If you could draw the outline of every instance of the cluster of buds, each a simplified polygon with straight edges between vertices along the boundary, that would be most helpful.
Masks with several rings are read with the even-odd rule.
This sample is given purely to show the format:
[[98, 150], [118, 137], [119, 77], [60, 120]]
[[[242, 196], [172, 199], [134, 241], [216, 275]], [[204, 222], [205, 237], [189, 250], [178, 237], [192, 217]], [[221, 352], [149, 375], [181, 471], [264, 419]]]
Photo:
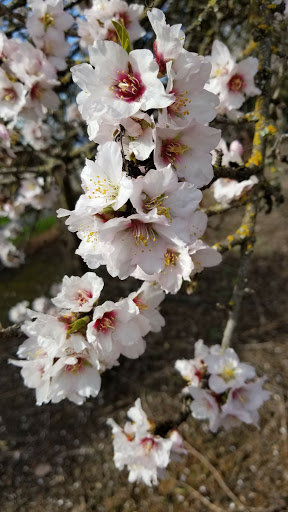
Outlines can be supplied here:
[[158, 332], [164, 324], [164, 320], [157, 308], [165, 295], [156, 284], [143, 283], [139, 290], [116, 302], [108, 301], [98, 304], [104, 282], [93, 273], [88, 272], [81, 277], [64, 277], [62, 287], [52, 302], [58, 309], [50, 314], [30, 311], [30, 319], [24, 322], [22, 330], [28, 337], [20, 347], [17, 354], [21, 360], [11, 360], [10, 362], [22, 368], [21, 373], [27, 386], [36, 390], [37, 406], [50, 401], [56, 403], [65, 398], [81, 405], [87, 397], [99, 395], [101, 383], [101, 374], [106, 370], [119, 364], [118, 360], [121, 354], [134, 360], [144, 352], [146, 345], [143, 338], [149, 331]]
[[242, 422], [258, 426], [259, 417], [258, 410], [269, 397], [270, 393], [262, 388], [266, 378], [257, 378], [254, 367], [245, 363], [241, 363], [238, 356], [232, 348], [223, 349], [220, 345], [207, 346], [200, 340], [195, 343], [195, 358], [188, 360], [182, 359], [176, 361], [175, 367], [189, 384], [182, 391], [193, 399], [190, 406], [193, 417], [200, 420], [209, 419], [209, 427], [212, 432], [217, 432], [220, 427], [227, 429]]

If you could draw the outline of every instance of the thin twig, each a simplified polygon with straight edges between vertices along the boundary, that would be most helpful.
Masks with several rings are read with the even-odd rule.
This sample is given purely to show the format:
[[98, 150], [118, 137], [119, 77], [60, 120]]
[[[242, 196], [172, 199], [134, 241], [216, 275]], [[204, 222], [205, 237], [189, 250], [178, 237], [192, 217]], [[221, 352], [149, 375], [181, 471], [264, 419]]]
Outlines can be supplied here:
[[247, 199], [246, 199], [240, 198], [242, 199], [236, 200], [228, 204], [220, 204], [218, 203], [207, 208], [200, 209], [209, 217], [224, 213], [232, 209], [241, 207], [245, 205], [247, 201]]
[[2, 4], [1, 6], [0, 4], [0, 17], [2, 16], [6, 16], [8, 19], [10, 22], [13, 17], [23, 24], [25, 24], [25, 17], [22, 15], [18, 13], [15, 13], [13, 10], [6, 6]]
[[240, 510], [244, 510], [244, 504], [240, 500], [227, 485], [224, 480], [220, 473], [216, 469], [209, 461], [208, 459], [186, 441], [184, 441], [184, 445], [188, 452], [196, 458], [210, 471], [214, 478], [223, 490], [228, 497], [238, 506]]
[[183, 487], [192, 494], [192, 496], [198, 499], [205, 507], [212, 512], [226, 512], [224, 509], [212, 503], [198, 491], [189, 484], [185, 482], [179, 480], [175, 480], [175, 484], [180, 487], [182, 486]]

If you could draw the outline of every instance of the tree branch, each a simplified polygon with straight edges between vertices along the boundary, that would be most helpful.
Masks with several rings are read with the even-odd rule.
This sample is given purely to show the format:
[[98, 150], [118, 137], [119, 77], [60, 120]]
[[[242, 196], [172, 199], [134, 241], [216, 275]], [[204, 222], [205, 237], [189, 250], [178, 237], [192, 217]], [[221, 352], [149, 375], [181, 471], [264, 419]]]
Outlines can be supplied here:
[[0, 4], [0, 17], [3, 16], [8, 17], [8, 21], [11, 21], [12, 17], [13, 18], [25, 25], [25, 17], [22, 15], [18, 13], [15, 13], [13, 10], [6, 6], [2, 4], [1, 6]]
[[13, 325], [6, 328], [3, 328], [0, 322], [0, 340], [10, 339], [19, 337], [23, 334], [21, 330], [21, 326], [18, 324], [13, 324]]
[[[260, 168], [260, 172], [263, 180], [264, 174], [264, 166], [266, 150], [266, 128], [268, 124], [268, 120], [270, 96], [271, 76], [270, 70], [272, 46], [271, 38], [272, 16], [269, 0], [258, 0], [258, 6], [260, 13], [259, 33], [256, 34], [259, 45], [259, 64], [261, 80], [261, 86], [262, 94], [257, 98], [254, 112], [257, 119], [253, 140], [252, 154], [247, 164], [248, 168], [252, 167]], [[223, 335], [222, 342], [222, 347], [225, 349], [231, 345], [239, 317], [241, 305], [244, 294], [248, 276], [248, 269], [255, 240], [254, 231], [260, 195], [255, 193], [250, 203], [247, 204], [245, 213], [242, 224], [234, 236], [228, 237], [224, 243], [214, 245], [220, 252], [224, 252], [232, 246], [241, 244], [241, 256], [239, 269], [236, 283], [233, 290], [232, 297], [229, 304], [231, 308]]]

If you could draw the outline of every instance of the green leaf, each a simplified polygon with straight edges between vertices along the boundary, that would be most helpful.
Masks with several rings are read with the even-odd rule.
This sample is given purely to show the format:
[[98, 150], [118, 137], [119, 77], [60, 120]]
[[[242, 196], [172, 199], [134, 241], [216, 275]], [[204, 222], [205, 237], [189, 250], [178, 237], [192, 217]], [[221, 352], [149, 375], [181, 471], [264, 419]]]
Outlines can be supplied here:
[[90, 322], [91, 318], [87, 315], [75, 321], [71, 324], [70, 323], [70, 328], [67, 332], [67, 334], [70, 334], [78, 331], [81, 329]]
[[125, 51], [127, 51], [128, 55], [131, 52], [132, 48], [130, 41], [129, 35], [124, 25], [120, 24], [115, 21], [112, 21], [113, 24], [116, 31], [121, 45]]

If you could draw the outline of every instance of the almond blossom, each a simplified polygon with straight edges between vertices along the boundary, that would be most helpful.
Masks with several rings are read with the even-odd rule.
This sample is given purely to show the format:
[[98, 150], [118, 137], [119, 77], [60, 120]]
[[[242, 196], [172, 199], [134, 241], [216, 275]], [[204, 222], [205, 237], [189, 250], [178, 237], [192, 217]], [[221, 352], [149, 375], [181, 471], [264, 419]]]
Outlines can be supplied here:
[[13, 82], [9, 79], [7, 75], [1, 67], [0, 70], [0, 119], [3, 119], [5, 121], [12, 121], [12, 124], [16, 124], [17, 116], [25, 104], [26, 99], [25, 98], [27, 92], [27, 88], [21, 83], [17, 81]]
[[140, 399], [137, 399], [134, 406], [128, 410], [127, 415], [133, 422], [126, 422], [123, 430], [112, 418], [108, 419], [107, 424], [112, 428], [114, 453], [114, 462], [117, 469], [122, 470], [126, 465], [129, 472], [128, 482], [142, 482], [149, 486], [158, 484], [159, 473], [163, 471], [169, 463], [173, 449], [177, 453], [184, 453], [182, 439], [179, 433], [171, 432], [171, 436], [164, 438], [153, 434], [154, 424], [150, 422], [142, 408]]
[[[254, 185], [258, 183], [259, 179], [255, 176], [253, 174], [249, 179], [238, 182], [238, 181], [225, 178], [219, 178], [213, 185], [213, 193], [215, 198], [217, 202], [224, 204], [229, 204], [233, 201], [241, 198], [247, 191], [251, 190]], [[239, 171], [240, 176], [241, 171]]]
[[204, 86], [209, 78], [211, 66], [207, 59], [191, 53], [183, 49], [173, 63], [171, 61], [167, 64], [168, 80], [166, 91], [175, 96], [175, 101], [169, 106], [161, 111], [159, 115], [159, 127], [186, 127], [192, 119], [202, 123], [207, 123], [214, 119], [219, 101], [216, 95], [204, 90]]
[[27, 308], [29, 304], [29, 302], [25, 300], [20, 302], [19, 302], [9, 310], [8, 316], [10, 321], [13, 323], [20, 323], [27, 319]]
[[93, 125], [94, 138], [97, 134], [97, 125], [102, 123], [101, 115], [105, 113], [115, 119], [120, 119], [134, 115], [141, 109], [145, 111], [152, 108], [163, 108], [171, 104], [174, 100], [173, 96], [166, 94], [162, 82], [157, 78], [158, 72], [158, 66], [149, 50], [134, 50], [128, 55], [124, 49], [112, 41], [95, 41], [93, 46], [89, 46], [89, 56], [91, 64], [80, 64], [71, 68], [73, 80], [78, 84], [83, 91], [77, 95], [77, 101], [81, 115], [88, 125]]
[[181, 375], [191, 386], [195, 387], [199, 387], [202, 379], [205, 374], [206, 370], [205, 359], [209, 352], [209, 348], [204, 344], [203, 340], [198, 340], [194, 346], [194, 352], [195, 356], [194, 359], [187, 360], [185, 359], [180, 359], [175, 362], [175, 368]]
[[57, 295], [52, 301], [57, 306], [66, 308], [61, 310], [47, 304], [47, 298], [40, 297], [32, 303], [38, 311], [32, 311], [27, 308], [28, 303], [20, 303], [11, 313], [13, 321], [25, 312], [26, 319], [21, 328], [27, 338], [19, 348], [17, 354], [20, 360], [10, 360], [12, 364], [21, 367], [21, 373], [27, 386], [36, 390], [37, 405], [50, 402], [56, 403], [66, 398], [80, 405], [90, 396], [97, 397], [101, 383], [100, 375], [108, 369], [119, 364], [117, 359], [122, 355], [134, 359], [142, 355], [146, 347], [146, 343], [143, 337], [150, 331], [158, 332], [164, 324], [164, 320], [157, 309], [165, 295], [158, 287], [143, 283], [139, 290], [116, 302], [107, 301], [98, 306], [98, 300], [103, 287], [103, 280], [90, 271], [81, 277], [64, 277], [62, 285]]
[[122, 135], [122, 141], [125, 157], [129, 160], [132, 156], [138, 160], [146, 160], [154, 149], [155, 145], [153, 135], [153, 130], [155, 126], [154, 120], [152, 115], [150, 116], [144, 112], [139, 111], [134, 115], [128, 118], [116, 120], [106, 114], [105, 114], [103, 122], [97, 128], [97, 135], [91, 137], [96, 143], [103, 144], [109, 141], [115, 140], [118, 136]]
[[106, 301], [103, 305], [95, 307], [92, 322], [88, 324], [87, 331], [87, 339], [92, 344], [96, 351], [101, 364], [105, 366], [113, 364], [119, 357], [122, 354], [129, 358], [138, 358], [145, 350], [146, 344], [143, 338], [150, 330], [150, 326], [147, 319], [139, 315], [139, 311], [137, 305], [131, 299], [127, 298], [115, 303], [111, 301]]
[[153, 46], [153, 49], [159, 69], [160, 74], [165, 75], [166, 73], [166, 64], [177, 57], [183, 48], [185, 37], [184, 33], [181, 29], [181, 24], [171, 26], [166, 23], [165, 15], [160, 9], [154, 8], [146, 13], [156, 35], [156, 39]]
[[169, 221], [165, 216], [158, 216], [155, 209], [148, 214], [144, 215], [138, 214], [134, 214], [127, 218], [115, 218], [106, 223], [99, 234], [100, 241], [111, 244], [111, 251], [107, 256], [107, 270], [113, 276], [117, 276], [121, 279], [125, 279], [136, 269], [137, 265], [145, 272], [150, 275], [161, 271], [165, 265], [165, 256], [167, 245], [171, 244], [183, 247], [183, 243], [171, 228]]
[[171, 220], [172, 226], [174, 217], [187, 218], [195, 211], [202, 198], [202, 193], [195, 187], [189, 183], [182, 183], [178, 182], [177, 177], [171, 166], [161, 169], [150, 169], [146, 176], [141, 176], [134, 181], [133, 189], [133, 193], [131, 197], [131, 201], [138, 213], [148, 213], [156, 209], [158, 215], [162, 215]]
[[143, 315], [149, 322], [149, 327], [150, 331], [155, 332], [160, 332], [162, 328], [165, 324], [165, 320], [158, 310], [160, 303], [164, 300], [165, 294], [156, 283], [150, 283], [144, 281], [142, 285], [138, 291], [131, 293], [128, 297], [135, 303], [139, 310], [139, 315]]
[[193, 263], [191, 258], [189, 255], [187, 247], [180, 248], [172, 245], [166, 248], [165, 257], [165, 264], [164, 269], [159, 272], [152, 275], [149, 275], [144, 272], [138, 266], [132, 275], [136, 278], [157, 283], [166, 293], [174, 294], [178, 292], [184, 281], [190, 281], [190, 276], [193, 269]]
[[261, 93], [260, 89], [255, 86], [254, 77], [258, 70], [258, 59], [254, 57], [249, 57], [237, 63], [234, 60], [225, 44], [215, 39], [212, 46], [211, 60], [212, 66], [210, 81], [206, 86], [207, 90], [219, 95], [220, 104], [217, 110], [220, 113], [232, 113], [241, 107], [247, 96], [252, 97]]
[[222, 257], [220, 253], [216, 249], [209, 246], [200, 240], [196, 240], [193, 244], [189, 245], [188, 251], [193, 263], [193, 268], [191, 274], [193, 275], [197, 273], [202, 272], [203, 268], [208, 267], [212, 267], [217, 265], [221, 263]]
[[99, 148], [95, 162], [86, 159], [86, 165], [83, 170], [81, 175], [82, 181], [82, 185], [85, 195], [82, 199], [81, 206], [84, 207], [84, 201], [87, 206], [87, 210], [91, 213], [95, 214], [100, 212], [105, 208], [111, 207], [116, 211], [125, 204], [131, 195], [133, 189], [132, 180], [126, 174], [122, 172], [122, 158], [120, 148], [116, 142], [108, 142]]
[[211, 156], [210, 152], [218, 144], [220, 137], [220, 131], [193, 121], [188, 126], [182, 129], [162, 128], [156, 128], [156, 141], [155, 156], [154, 156], [156, 168], [162, 168], [170, 164], [177, 174], [178, 178], [183, 178], [190, 183], [194, 184], [198, 188], [209, 183], [213, 176], [213, 169], [211, 163]]
[[63, 10], [63, 0], [31, 0], [29, 2], [32, 12], [30, 16], [27, 20], [27, 29], [36, 47], [41, 48], [55, 68], [63, 71], [66, 67], [65, 59], [69, 53], [70, 49], [69, 43], [65, 41], [64, 32], [70, 28], [74, 21], [73, 17], [68, 13]]
[[146, 32], [140, 25], [139, 20], [144, 10], [144, 6], [137, 4], [132, 4], [128, 5], [124, 0], [108, 0], [104, 2], [99, 0], [94, 0], [90, 9], [84, 9], [83, 14], [86, 19], [77, 19], [78, 31], [80, 38], [80, 47], [85, 48], [96, 40], [109, 40], [118, 42], [118, 37], [115, 28], [112, 23], [112, 20], [124, 25], [129, 35], [130, 40], [132, 43], [136, 40], [144, 36]]
[[[234, 200], [238, 199], [244, 194], [251, 189], [254, 185], [258, 183], [258, 178], [253, 175], [248, 179], [240, 182], [227, 178], [218, 178], [212, 185], [213, 194], [216, 201], [223, 204], [229, 204]], [[215, 163], [220, 150], [221, 152], [221, 166], [228, 166], [232, 163], [235, 163], [239, 165], [243, 164], [242, 158], [243, 148], [242, 144], [237, 140], [232, 141], [228, 149], [226, 142], [222, 138], [218, 145], [212, 153], [212, 163]], [[241, 173], [239, 169], [239, 178]]]
[[97, 301], [103, 288], [104, 284], [103, 280], [92, 272], [87, 272], [81, 277], [72, 276], [69, 278], [68, 276], [64, 276], [63, 280], [62, 289], [56, 297], [51, 300], [58, 308], [69, 309], [74, 312], [89, 312]]
[[63, 10], [63, 0], [29, 0], [29, 5], [31, 9], [31, 14], [27, 20], [27, 27], [28, 31], [36, 45], [39, 47], [39, 43], [47, 31], [52, 27], [59, 31], [65, 31], [69, 29], [73, 23], [73, 17], [68, 13]]
[[268, 391], [263, 389], [263, 385], [266, 379], [264, 377], [259, 379], [255, 382], [248, 382], [238, 387], [234, 385], [228, 396], [227, 402], [223, 406], [222, 410], [225, 415], [226, 421], [231, 417], [239, 421], [249, 424], [253, 424], [258, 427], [259, 417], [258, 409], [263, 405], [263, 403], [269, 399], [270, 395]]
[[258, 426], [259, 416], [258, 410], [269, 397], [270, 393], [262, 388], [266, 378], [257, 378], [255, 369], [250, 365], [240, 362], [239, 358], [233, 348], [224, 349], [219, 345], [208, 347], [200, 339], [195, 345], [195, 358], [190, 360], [176, 360], [175, 367], [189, 384], [183, 390], [186, 396], [191, 396], [193, 400], [190, 405], [192, 416], [196, 419], [208, 419], [211, 432], [217, 432], [220, 427], [227, 429], [237, 425], [242, 422]]

